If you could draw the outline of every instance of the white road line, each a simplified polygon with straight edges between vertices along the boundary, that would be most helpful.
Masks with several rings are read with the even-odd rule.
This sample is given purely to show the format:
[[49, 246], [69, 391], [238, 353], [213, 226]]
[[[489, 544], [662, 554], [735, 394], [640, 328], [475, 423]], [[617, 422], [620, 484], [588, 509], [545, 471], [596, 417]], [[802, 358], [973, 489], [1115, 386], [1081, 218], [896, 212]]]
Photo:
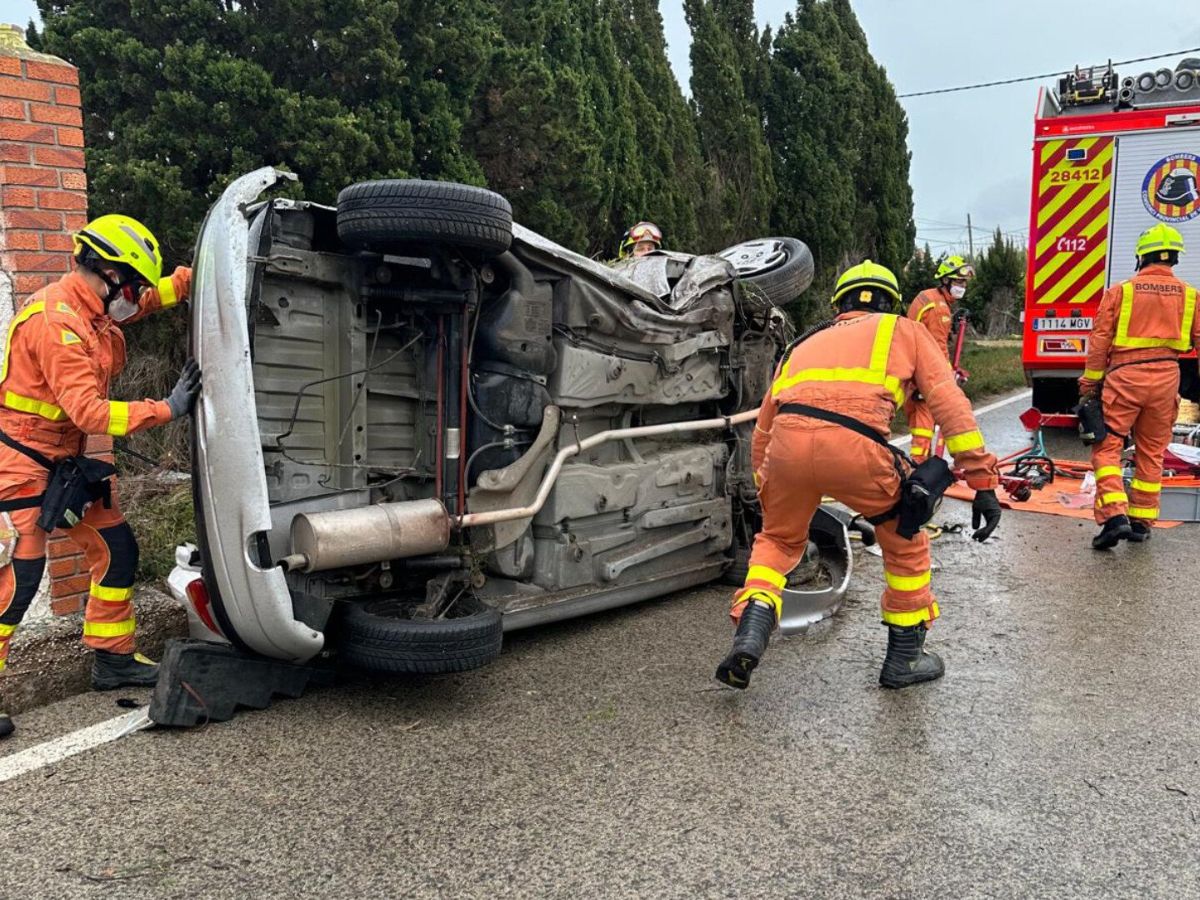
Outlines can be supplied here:
[[[1031, 398], [1032, 390], [1025, 390], [1016, 394], [994, 402], [983, 407], [972, 410], [976, 418], [1022, 400]], [[911, 443], [911, 434], [889, 441], [894, 446], [899, 447]]]
[[0, 784], [41, 768], [58, 762], [150, 726], [146, 706], [128, 713], [76, 731], [55, 739], [0, 758]]

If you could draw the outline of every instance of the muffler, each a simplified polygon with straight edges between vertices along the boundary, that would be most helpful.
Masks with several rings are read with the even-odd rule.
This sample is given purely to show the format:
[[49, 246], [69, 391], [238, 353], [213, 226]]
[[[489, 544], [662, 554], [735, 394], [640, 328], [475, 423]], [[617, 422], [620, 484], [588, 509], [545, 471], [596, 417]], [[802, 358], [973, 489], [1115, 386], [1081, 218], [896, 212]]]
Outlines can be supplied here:
[[280, 562], [289, 570], [313, 572], [380, 562], [441, 552], [449, 546], [451, 522], [445, 507], [436, 499], [380, 504], [353, 509], [299, 514], [291, 522], [292, 553]]

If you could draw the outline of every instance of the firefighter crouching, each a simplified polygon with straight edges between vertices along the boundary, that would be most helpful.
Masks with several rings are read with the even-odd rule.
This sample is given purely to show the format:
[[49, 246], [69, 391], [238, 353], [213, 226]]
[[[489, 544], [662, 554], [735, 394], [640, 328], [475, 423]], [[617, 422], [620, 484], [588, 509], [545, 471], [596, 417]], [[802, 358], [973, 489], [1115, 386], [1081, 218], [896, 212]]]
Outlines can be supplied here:
[[[1079, 383], [1081, 397], [1085, 402], [1100, 393], [1107, 435], [1094, 446], [1092, 460], [1097, 485], [1095, 517], [1102, 530], [1093, 539], [1094, 549], [1110, 549], [1123, 539], [1139, 543], [1149, 539], [1151, 527], [1158, 516], [1164, 451], [1171, 439], [1177, 412], [1180, 376], [1178, 357], [1200, 341], [1200, 324], [1196, 317], [1197, 290], [1175, 277], [1172, 271], [1185, 247], [1180, 232], [1162, 222], [1141, 233], [1136, 246], [1137, 276], [1106, 291], [1095, 318], [1085, 371]], [[1126, 494], [1120, 455], [1131, 431], [1135, 442], [1135, 473]]]
[[[189, 296], [191, 269], [181, 267], [164, 279], [159, 244], [144, 225], [126, 216], [108, 215], [93, 221], [74, 237], [75, 270], [35, 294], [12, 319], [0, 369], [0, 532], [11, 537], [0, 544], [0, 670], [5, 666], [11, 638], [37, 591], [45, 564], [46, 536], [58, 524], [83, 549], [91, 577], [82, 641], [95, 652], [91, 679], [94, 689], [153, 685], [158, 674], [154, 663], [134, 651], [133, 583], [138, 559], [138, 544], [119, 507], [111, 465], [83, 457], [87, 434], [125, 436], [188, 414], [200, 389], [199, 369], [190, 360], [166, 400], [109, 401], [109, 388], [125, 364], [125, 341], [119, 326], [158, 310], [170, 308]], [[81, 473], [86, 494], [68, 492], [63, 472]], [[0, 712], [0, 738], [13, 732], [12, 719]], [[66, 510], [54, 521], [47, 522], [42, 508]], [[67, 496], [92, 498], [90, 505], [59, 500]]]
[[[974, 268], [961, 256], [950, 256], [940, 262], [937, 271], [938, 286], [919, 293], [908, 308], [907, 318], [923, 325], [930, 332], [948, 362], [950, 358], [948, 343], [954, 314], [951, 308], [965, 296], [967, 281], [974, 276]], [[934, 418], [928, 404], [918, 396], [911, 396], [904, 407], [912, 438], [910, 453], [918, 463], [929, 457], [933, 436]]]
[[838, 315], [830, 326], [798, 342], [784, 358], [763, 401], [752, 440], [752, 462], [762, 508], [763, 528], [755, 538], [745, 585], [733, 598], [732, 617], [737, 624], [732, 651], [717, 668], [717, 680], [744, 689], [767, 646], [770, 632], [779, 621], [786, 578], [805, 552], [811, 519], [824, 494], [877, 522], [876, 535], [883, 554], [886, 586], [882, 596], [882, 619], [888, 630], [888, 649], [880, 676], [881, 686], [897, 688], [941, 677], [945, 669], [939, 656], [924, 650], [925, 633], [940, 613], [930, 586], [929, 536], [917, 526], [910, 540], [900, 535], [900, 519], [887, 515], [897, 509], [903, 486], [898, 467], [911, 474], [886, 445], [894, 413], [913, 390], [920, 390], [947, 436], [947, 447], [977, 493], [973, 505], [974, 539], [984, 541], [998, 525], [1001, 510], [993, 488], [998, 484], [996, 458], [986, 450], [968, 401], [957, 384], [942, 349], [922, 325], [894, 313], [900, 300], [896, 276], [885, 267], [867, 261], [846, 271], [838, 280], [832, 302]]

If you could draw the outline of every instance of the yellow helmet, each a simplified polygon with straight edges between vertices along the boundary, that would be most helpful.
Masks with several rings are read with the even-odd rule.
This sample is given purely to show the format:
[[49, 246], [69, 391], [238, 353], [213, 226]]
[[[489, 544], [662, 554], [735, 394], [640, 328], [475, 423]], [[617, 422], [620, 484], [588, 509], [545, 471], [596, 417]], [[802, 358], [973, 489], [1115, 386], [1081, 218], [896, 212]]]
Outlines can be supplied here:
[[1177, 229], [1164, 223], [1157, 223], [1140, 234], [1135, 251], [1139, 260], [1152, 254], [1161, 254], [1159, 258], [1165, 260], [1168, 252], [1185, 253], [1182, 235]]
[[837, 280], [831, 304], [845, 311], [866, 307], [879, 312], [895, 313], [895, 305], [900, 302], [899, 284], [895, 275], [889, 268], [868, 260], [846, 270]]
[[937, 279], [954, 278], [966, 279], [974, 276], [974, 269], [961, 255], [952, 255], [942, 260], [939, 264], [936, 274]]
[[112, 214], [100, 217], [90, 222], [74, 236], [74, 253], [83, 265], [93, 268], [103, 265], [102, 260], [111, 263], [118, 269], [124, 267], [151, 286], [157, 284], [162, 274], [162, 257], [158, 241], [145, 225], [128, 216]]

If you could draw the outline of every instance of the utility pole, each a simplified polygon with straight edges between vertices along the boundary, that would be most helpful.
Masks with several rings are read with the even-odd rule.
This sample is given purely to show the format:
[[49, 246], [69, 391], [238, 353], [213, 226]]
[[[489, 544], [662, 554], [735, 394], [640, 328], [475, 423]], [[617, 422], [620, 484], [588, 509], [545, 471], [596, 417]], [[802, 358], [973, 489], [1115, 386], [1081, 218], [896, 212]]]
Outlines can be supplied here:
[[968, 237], [969, 249], [969, 257], [973, 264], [974, 261], [973, 236], [973, 231], [971, 223], [971, 216], [968, 211], [967, 218]]

